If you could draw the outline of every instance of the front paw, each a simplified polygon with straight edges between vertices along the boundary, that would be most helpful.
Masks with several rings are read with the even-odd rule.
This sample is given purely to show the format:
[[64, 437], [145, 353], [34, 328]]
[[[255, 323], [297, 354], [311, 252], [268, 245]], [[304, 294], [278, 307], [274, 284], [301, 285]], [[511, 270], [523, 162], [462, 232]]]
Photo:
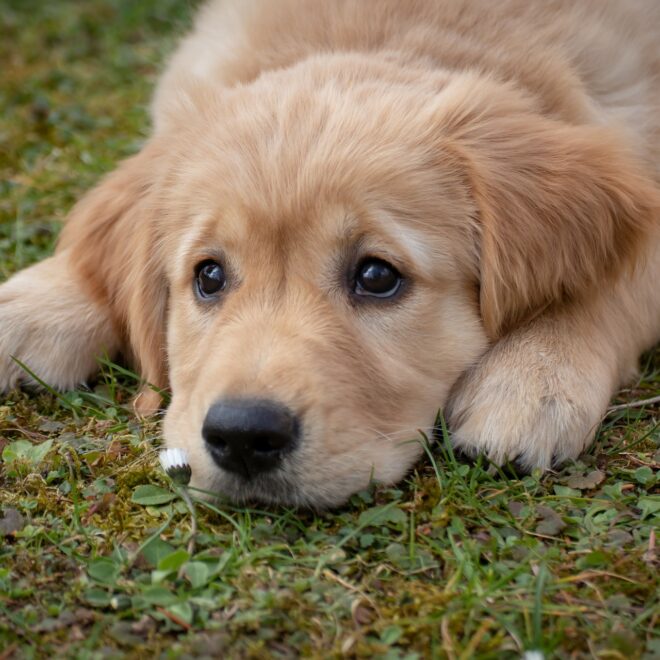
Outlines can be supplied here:
[[455, 447], [471, 456], [483, 454], [499, 465], [510, 461], [527, 471], [537, 467], [544, 470], [578, 456], [592, 441], [610, 397], [609, 379], [599, 365], [567, 361], [564, 357], [532, 345], [513, 341], [496, 345], [475, 367], [465, 374], [454, 387], [446, 411], [447, 420]]
[[69, 389], [84, 381], [97, 370], [97, 357], [104, 354], [112, 355], [116, 352], [117, 339], [114, 327], [105, 310], [86, 295], [77, 279], [69, 269], [65, 260], [66, 255], [58, 255], [18, 273], [0, 286], [0, 393], [23, 384], [35, 384], [35, 379], [16, 362], [21, 362], [41, 381], [57, 389]]
[[23, 303], [20, 288], [15, 285], [15, 281], [11, 280], [0, 286], [0, 393], [5, 392], [31, 380], [26, 371], [19, 365], [18, 360], [23, 361], [29, 357], [27, 347], [29, 345], [32, 328]]

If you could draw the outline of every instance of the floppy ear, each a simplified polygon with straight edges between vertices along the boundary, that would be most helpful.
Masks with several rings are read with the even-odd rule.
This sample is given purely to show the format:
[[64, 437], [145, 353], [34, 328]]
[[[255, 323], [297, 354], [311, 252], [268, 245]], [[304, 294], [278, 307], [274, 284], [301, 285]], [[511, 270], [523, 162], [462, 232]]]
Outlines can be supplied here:
[[575, 299], [635, 264], [645, 238], [660, 219], [660, 192], [615, 132], [605, 127], [569, 124], [543, 115], [513, 86], [467, 76], [449, 85], [441, 95], [440, 119], [446, 147], [459, 155], [467, 169], [467, 177], [478, 208], [476, 232], [480, 237], [480, 303], [486, 330], [495, 339], [556, 301]]
[[[145, 381], [159, 388], [167, 387], [167, 374], [165, 344], [167, 299], [168, 292], [161, 255], [152, 194], [159, 166], [162, 161], [159, 147], [148, 143], [140, 153], [125, 161], [113, 172], [108, 175], [74, 207], [61, 235], [57, 250], [69, 249], [73, 266], [91, 295], [109, 308], [116, 325], [128, 345]], [[144, 413], [156, 408], [161, 398], [146, 391], [137, 398], [136, 407]]]

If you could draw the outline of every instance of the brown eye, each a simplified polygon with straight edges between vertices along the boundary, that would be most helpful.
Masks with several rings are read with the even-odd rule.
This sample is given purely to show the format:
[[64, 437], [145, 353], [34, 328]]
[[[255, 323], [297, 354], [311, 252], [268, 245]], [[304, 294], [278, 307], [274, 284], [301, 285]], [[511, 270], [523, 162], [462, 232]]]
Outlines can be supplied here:
[[395, 267], [381, 259], [369, 258], [361, 262], [358, 267], [355, 276], [355, 282], [354, 291], [356, 295], [380, 298], [389, 298], [395, 295], [399, 291], [402, 281], [402, 277]]
[[225, 288], [226, 284], [226, 277], [222, 266], [218, 263], [212, 260], [208, 260], [198, 264], [195, 270], [195, 279], [197, 294], [202, 298], [208, 298], [215, 295]]

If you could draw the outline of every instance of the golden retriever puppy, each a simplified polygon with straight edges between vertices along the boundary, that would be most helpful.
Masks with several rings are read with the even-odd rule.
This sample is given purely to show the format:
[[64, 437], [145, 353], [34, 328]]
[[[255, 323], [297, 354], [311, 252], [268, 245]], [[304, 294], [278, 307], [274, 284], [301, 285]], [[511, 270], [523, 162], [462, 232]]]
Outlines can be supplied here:
[[[657, 0], [243, 0], [211, 1], [169, 64], [154, 95], [152, 136], [141, 152], [119, 166], [73, 209], [54, 257], [21, 272], [0, 287], [0, 390], [30, 379], [9, 356], [16, 356], [47, 382], [65, 389], [93, 375], [99, 352], [128, 354], [148, 383], [173, 391], [163, 428], [167, 445], [186, 448], [192, 460], [193, 485], [231, 497], [318, 507], [336, 505], [374, 479], [387, 483], [401, 479], [422, 453], [417, 430], [431, 431], [438, 408], [444, 408], [456, 445], [467, 452], [544, 468], [577, 455], [588, 445], [614, 391], [635, 372], [638, 355], [660, 336], [660, 10]], [[147, 388], [136, 403], [145, 411], [159, 405]]]

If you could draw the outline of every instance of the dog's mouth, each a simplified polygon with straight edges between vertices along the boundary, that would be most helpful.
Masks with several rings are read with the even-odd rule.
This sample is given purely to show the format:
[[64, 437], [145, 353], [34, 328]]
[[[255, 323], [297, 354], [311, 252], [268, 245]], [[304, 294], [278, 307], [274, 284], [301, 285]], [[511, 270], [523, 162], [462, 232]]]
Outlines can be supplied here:
[[[232, 463], [227, 463], [227, 454], [221, 454], [219, 461], [213, 453], [218, 451], [206, 446], [207, 454], [214, 464], [214, 468], [208, 481], [199, 482], [200, 494], [211, 499], [227, 499], [233, 504], [250, 506], [255, 504], [290, 507], [297, 509], [320, 511], [343, 504], [353, 492], [360, 489], [353, 481], [356, 475], [352, 472], [338, 477], [332, 465], [325, 464], [321, 466], [309, 463], [309, 453], [304, 451], [304, 442], [303, 448], [273, 457], [239, 457]], [[265, 470], [263, 465], [257, 466], [257, 461], [266, 461]], [[195, 473], [193, 469], [193, 486], [195, 486]], [[370, 480], [367, 475], [365, 485]]]
[[221, 470], [213, 485], [213, 491], [209, 495], [225, 497], [237, 504], [247, 504], [258, 503], [291, 506], [302, 508], [312, 506], [316, 501], [316, 497], [308, 497], [301, 491], [300, 482], [290, 470], [279, 468], [256, 474], [246, 465], [246, 475]]

